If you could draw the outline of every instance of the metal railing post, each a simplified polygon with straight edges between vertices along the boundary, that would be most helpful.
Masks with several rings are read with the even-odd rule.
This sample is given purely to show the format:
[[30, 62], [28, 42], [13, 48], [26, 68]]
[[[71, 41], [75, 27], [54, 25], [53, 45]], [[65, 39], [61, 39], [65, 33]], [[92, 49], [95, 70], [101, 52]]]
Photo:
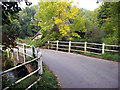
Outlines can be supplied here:
[[19, 62], [19, 47], [17, 50], [17, 59]]
[[37, 48], [37, 58], [38, 56], [39, 48]]
[[[42, 59], [40, 59], [42, 58], [38, 59], [38, 68], [40, 68], [40, 71], [39, 69], [38, 74], [40, 74], [40, 76], [43, 72], [42, 63]], [[39, 52], [38, 55], [39, 58], [41, 56], [41, 52]]]
[[10, 56], [10, 51], [8, 47], [7, 51], [8, 59]]
[[104, 54], [105, 44], [103, 42], [102, 47], [102, 54]]
[[44, 73], [43, 72], [42, 63], [42, 58], [41, 56], [40, 67], [40, 74]]
[[49, 48], [49, 44], [50, 42], [48, 40], [48, 50]]
[[69, 48], [68, 52], [70, 53], [71, 45], [71, 41], [69, 41]]
[[58, 42], [60, 41], [55, 41], [57, 42], [56, 45], [56, 49], [58, 52]]
[[25, 44], [23, 44], [23, 51], [24, 63], [26, 59], [26, 51]]
[[86, 53], [87, 47], [87, 42], [85, 42], [84, 49], [85, 54]]

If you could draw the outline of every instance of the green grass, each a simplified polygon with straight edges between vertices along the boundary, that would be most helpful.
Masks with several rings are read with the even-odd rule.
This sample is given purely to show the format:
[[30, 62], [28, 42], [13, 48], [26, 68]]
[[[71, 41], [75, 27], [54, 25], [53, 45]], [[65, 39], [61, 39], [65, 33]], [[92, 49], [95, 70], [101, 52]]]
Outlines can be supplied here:
[[115, 55], [105, 53], [105, 54], [102, 55], [101, 58], [114, 61], [120, 62], [120, 55], [116, 54], [113, 54]]
[[32, 90], [37, 89], [39, 89], [37, 90], [44, 89], [48, 90], [53, 88], [60, 89], [60, 85], [58, 83], [57, 77], [51, 72], [53, 71], [48, 70], [46, 65], [43, 65], [43, 74], [40, 76], [42, 77], [40, 81], [30, 89], [34, 89]]
[[114, 54], [106, 53], [102, 55], [98, 55], [90, 53], [77, 52], [73, 52], [73, 53], [78, 54], [80, 54], [92, 57], [104, 59], [112, 61], [120, 62], [120, 55], [116, 54]]

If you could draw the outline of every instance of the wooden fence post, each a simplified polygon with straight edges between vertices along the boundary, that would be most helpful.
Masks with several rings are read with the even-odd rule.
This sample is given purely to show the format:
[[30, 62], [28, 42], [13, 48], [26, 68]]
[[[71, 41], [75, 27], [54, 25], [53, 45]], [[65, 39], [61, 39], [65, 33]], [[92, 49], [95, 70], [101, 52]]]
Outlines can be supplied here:
[[60, 41], [55, 41], [57, 42], [56, 45], [56, 49], [58, 52], [58, 42]]
[[17, 59], [19, 62], [19, 47], [17, 50]]
[[24, 62], [25, 64], [26, 56], [26, 51], [25, 44], [23, 44], [23, 52]]
[[[42, 59], [40, 57], [38, 60], [38, 68], [40, 68], [40, 71], [39, 69], [38, 74], [40, 74], [40, 76], [43, 72], [42, 63]], [[42, 56], [41, 55], [41, 52], [38, 52], [38, 57]]]
[[48, 40], [48, 50], [49, 48], [49, 44], [50, 42]]
[[71, 45], [71, 41], [69, 41], [69, 48], [68, 52], [70, 53]]
[[35, 57], [35, 48], [33, 44], [32, 48], [32, 52], [34, 59]]
[[87, 42], [85, 42], [84, 49], [85, 54], [86, 53], [87, 47]]
[[102, 47], [102, 54], [104, 54], [105, 44], [103, 42]]

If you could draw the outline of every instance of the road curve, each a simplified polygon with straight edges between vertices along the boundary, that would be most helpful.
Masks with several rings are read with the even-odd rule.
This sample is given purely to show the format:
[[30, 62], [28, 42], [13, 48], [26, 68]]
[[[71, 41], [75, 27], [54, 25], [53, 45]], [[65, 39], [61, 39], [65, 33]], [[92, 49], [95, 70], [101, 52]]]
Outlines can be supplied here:
[[41, 50], [43, 56], [42, 59], [43, 61], [53, 72], [55, 74], [58, 76], [61, 83], [62, 88], [118, 88], [118, 64], [117, 62], [109, 61], [101, 59], [90, 57], [82, 55], [78, 55], [70, 53], [68, 53], [57, 51], [42, 49]]

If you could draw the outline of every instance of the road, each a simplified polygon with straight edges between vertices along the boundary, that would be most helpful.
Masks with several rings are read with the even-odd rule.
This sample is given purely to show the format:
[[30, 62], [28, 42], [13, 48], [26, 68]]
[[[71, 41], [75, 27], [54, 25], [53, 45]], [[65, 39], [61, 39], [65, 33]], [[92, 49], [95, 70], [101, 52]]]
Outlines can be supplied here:
[[[43, 55], [42, 58], [43, 62], [49, 67], [49, 69], [53, 71], [53, 73], [57, 75], [61, 84], [62, 88], [118, 88], [118, 64], [117, 62], [109, 61], [101, 59], [90, 57], [82, 55], [75, 54], [63, 52], [50, 50], [45, 49], [41, 49], [42, 55]], [[31, 55], [30, 49], [27, 49], [27, 53]]]
[[55, 74], [58, 76], [61, 83], [62, 88], [117, 88], [118, 86], [118, 63], [116, 62], [104, 60], [86, 56], [73, 54], [72, 53], [58, 52], [60, 51], [46, 50], [42, 49], [41, 51], [43, 56], [42, 58], [43, 62], [49, 66], [49, 67], [53, 72]]

